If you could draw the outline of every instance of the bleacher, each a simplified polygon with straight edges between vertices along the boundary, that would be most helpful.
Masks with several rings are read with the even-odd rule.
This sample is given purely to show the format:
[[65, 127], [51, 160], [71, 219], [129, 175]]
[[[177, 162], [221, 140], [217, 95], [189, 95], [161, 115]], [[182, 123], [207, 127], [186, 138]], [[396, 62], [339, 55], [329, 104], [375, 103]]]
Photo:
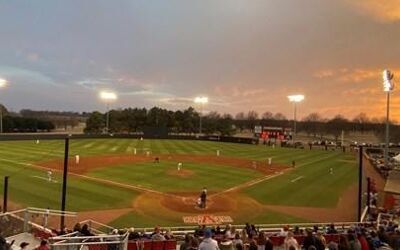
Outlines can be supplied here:
[[[4, 235], [8, 241], [15, 239], [17, 240], [13, 247], [18, 246], [20, 242], [31, 242], [32, 246], [36, 245], [43, 239], [48, 239], [51, 249], [57, 250], [81, 249], [96, 250], [177, 250], [184, 240], [186, 234], [195, 235], [200, 242], [205, 236], [198, 232], [198, 228], [191, 226], [171, 228], [174, 238], [165, 240], [152, 240], [149, 232], [152, 229], [146, 228], [137, 229], [137, 235], [134, 239], [130, 237], [133, 232], [128, 229], [117, 229], [94, 221], [88, 220], [80, 222], [80, 223], [89, 225], [90, 230], [94, 234], [86, 236], [78, 232], [68, 232], [67, 234], [57, 235], [58, 231], [35, 223], [32, 219], [38, 217], [31, 214], [38, 213], [42, 216], [47, 215], [50, 210], [26, 208], [28, 209], [2, 214], [0, 214], [0, 225]], [[323, 237], [326, 243], [333, 242], [340, 244], [343, 237], [347, 238], [349, 234], [353, 234], [361, 228], [365, 229], [378, 231], [381, 227], [389, 224], [388, 222], [393, 220], [399, 215], [387, 214], [380, 214], [377, 221], [373, 221], [367, 222], [364, 219], [369, 217], [364, 213], [363, 221], [359, 222], [340, 222], [327, 225], [322, 223], [278, 225], [278, 224], [254, 225], [258, 232], [264, 232], [268, 239], [273, 245], [275, 249], [283, 249], [287, 231], [290, 230], [294, 232], [294, 238], [301, 246], [306, 238], [306, 229], [314, 229], [314, 233], [319, 232]], [[222, 249], [227, 249], [227, 244], [233, 240], [233, 235], [229, 238], [223, 233], [214, 233], [213, 237], [220, 245]], [[393, 230], [387, 234], [394, 249], [400, 249], [400, 231]], [[245, 225], [234, 225], [233, 227], [237, 228], [236, 233], [244, 230]], [[52, 216], [60, 216], [62, 213], [58, 211], [51, 211]], [[244, 242], [243, 249], [251, 249], [249, 242]], [[71, 218], [77, 215], [74, 213], [66, 212]], [[328, 231], [329, 226], [335, 228], [334, 233]], [[229, 249], [236, 249], [232, 245]]]

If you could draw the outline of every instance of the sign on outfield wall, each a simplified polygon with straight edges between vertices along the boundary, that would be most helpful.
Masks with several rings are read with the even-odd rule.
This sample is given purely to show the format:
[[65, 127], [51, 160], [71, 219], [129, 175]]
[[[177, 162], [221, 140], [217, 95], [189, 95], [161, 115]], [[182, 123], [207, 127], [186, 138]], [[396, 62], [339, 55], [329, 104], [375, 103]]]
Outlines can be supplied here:
[[184, 223], [187, 224], [209, 225], [220, 224], [232, 223], [233, 221], [231, 217], [229, 216], [225, 216], [205, 215], [198, 215], [196, 216], [184, 216], [183, 219]]

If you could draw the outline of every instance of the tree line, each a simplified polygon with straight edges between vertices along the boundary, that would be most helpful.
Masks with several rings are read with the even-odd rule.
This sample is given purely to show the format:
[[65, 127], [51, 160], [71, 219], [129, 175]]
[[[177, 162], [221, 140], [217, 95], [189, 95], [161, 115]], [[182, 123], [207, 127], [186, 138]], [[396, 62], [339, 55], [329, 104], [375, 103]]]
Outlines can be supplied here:
[[[157, 107], [149, 108], [136, 108], [114, 109], [109, 111], [109, 131], [113, 133], [132, 133], [143, 132], [146, 128], [167, 129], [169, 133], [194, 134], [199, 132], [200, 114], [192, 107], [182, 110], [173, 111]], [[70, 112], [48, 111], [36, 111], [25, 108], [18, 113], [8, 111], [1, 103], [0, 108], [3, 113], [3, 132], [25, 132], [48, 131], [60, 128], [74, 127], [79, 123], [86, 123], [85, 133], [101, 133], [105, 132], [107, 114], [96, 111], [92, 112]], [[364, 133], [368, 132], [373, 133], [383, 140], [385, 129], [385, 119], [381, 119], [368, 117], [366, 113], [361, 113], [350, 119], [337, 115], [330, 119], [326, 119], [317, 113], [312, 113], [297, 121], [297, 131], [306, 133], [316, 138], [331, 136], [338, 139], [342, 133], [357, 132]], [[230, 136], [242, 132], [252, 132], [257, 125], [272, 127], [293, 128], [293, 120], [280, 113], [265, 112], [260, 115], [255, 111], [239, 112], [234, 117], [229, 114], [220, 114], [216, 112], [211, 112], [202, 115], [202, 133], [207, 134], [214, 134]], [[400, 141], [400, 126], [394, 123], [390, 123], [391, 141], [396, 142]]]
[[[142, 108], [131, 108], [111, 110], [109, 114], [109, 131], [115, 133], [129, 133], [142, 132], [146, 127], [159, 128], [166, 128], [172, 133], [184, 133], [191, 134], [199, 132], [200, 114], [194, 108], [190, 107], [184, 110], [173, 111], [156, 107], [150, 109]], [[337, 115], [330, 119], [323, 118], [319, 113], [312, 113], [297, 122], [297, 131], [306, 133], [317, 138], [323, 138], [330, 135], [338, 139], [342, 133], [357, 132], [364, 133], [371, 132], [382, 138], [384, 130], [384, 119], [369, 118], [365, 113], [360, 113], [352, 119], [347, 119], [341, 115]], [[258, 125], [272, 127], [293, 128], [293, 119], [289, 119], [281, 113], [264, 112], [260, 117], [256, 111], [250, 111], [246, 113], [240, 112], [234, 117], [229, 114], [220, 114], [217, 112], [210, 112], [202, 116], [202, 132], [206, 134], [233, 135], [236, 133], [246, 131], [254, 131], [254, 127]], [[89, 115], [86, 124], [85, 133], [101, 133], [105, 131], [106, 117], [106, 113], [94, 112]], [[400, 126], [395, 124], [391, 123], [391, 138], [396, 141], [400, 141]]]
[[0, 107], [2, 114], [3, 132], [33, 132], [44, 131], [49, 132], [55, 128], [54, 124], [51, 121], [44, 119], [32, 117], [24, 117], [18, 113], [9, 112], [4, 105], [0, 104]]

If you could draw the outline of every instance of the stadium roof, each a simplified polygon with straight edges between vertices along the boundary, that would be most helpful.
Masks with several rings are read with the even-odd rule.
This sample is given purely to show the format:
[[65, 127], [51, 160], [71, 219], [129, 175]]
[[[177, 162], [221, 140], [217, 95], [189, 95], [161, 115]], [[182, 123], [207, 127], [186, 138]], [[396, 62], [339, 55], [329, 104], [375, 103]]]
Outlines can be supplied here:
[[400, 171], [394, 171], [391, 171], [389, 175], [385, 185], [384, 190], [386, 192], [397, 194], [400, 194]]

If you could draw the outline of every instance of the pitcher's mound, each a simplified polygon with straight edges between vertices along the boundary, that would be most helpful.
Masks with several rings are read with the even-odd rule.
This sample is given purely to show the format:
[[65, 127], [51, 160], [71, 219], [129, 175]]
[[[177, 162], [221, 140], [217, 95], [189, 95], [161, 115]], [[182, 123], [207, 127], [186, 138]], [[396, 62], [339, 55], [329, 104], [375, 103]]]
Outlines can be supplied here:
[[180, 177], [185, 178], [192, 176], [194, 173], [193, 171], [185, 169], [181, 169], [179, 170], [175, 169], [173, 170], [169, 170], [165, 173], [167, 173], [167, 175]]
[[165, 197], [161, 200], [161, 204], [165, 207], [171, 210], [186, 213], [198, 213], [201, 211], [204, 213], [227, 212], [231, 211], [236, 204], [235, 200], [227, 197], [221, 196], [215, 196], [211, 198], [207, 198], [207, 204], [206, 208], [200, 208], [196, 205], [197, 197], [190, 196], [186, 197]]

